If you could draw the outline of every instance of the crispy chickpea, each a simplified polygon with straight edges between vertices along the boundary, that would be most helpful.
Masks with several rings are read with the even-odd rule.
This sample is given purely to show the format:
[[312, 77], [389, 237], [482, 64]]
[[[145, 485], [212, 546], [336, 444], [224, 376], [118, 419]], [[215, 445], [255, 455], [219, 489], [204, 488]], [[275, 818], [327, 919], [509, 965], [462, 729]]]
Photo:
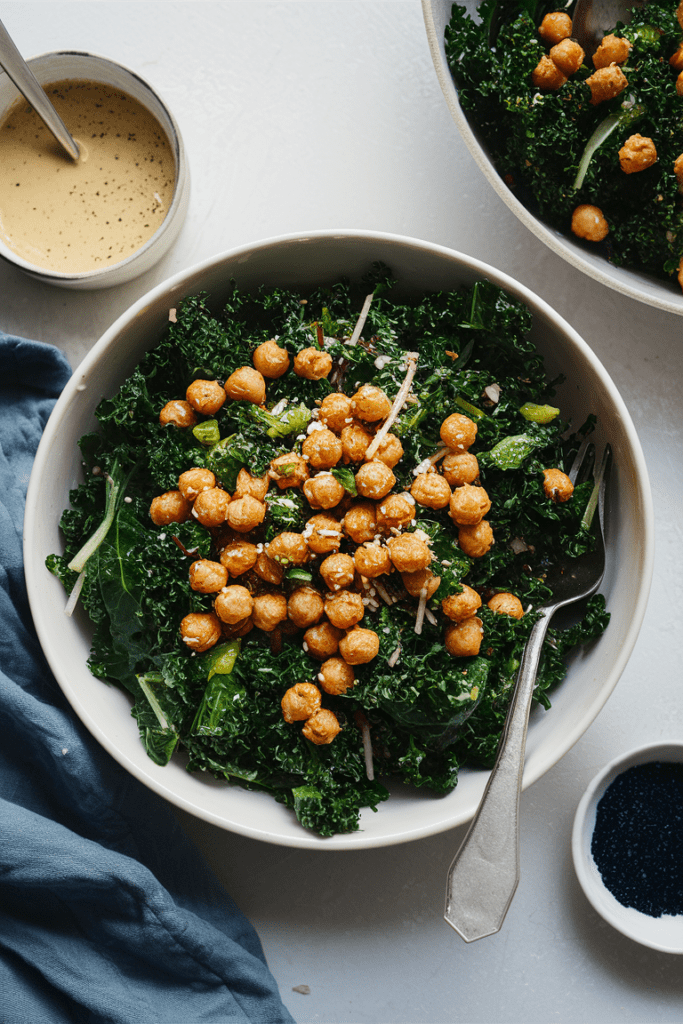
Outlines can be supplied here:
[[219, 526], [225, 522], [230, 501], [230, 495], [220, 488], [214, 487], [201, 491], [194, 503], [192, 513], [201, 524], [209, 528]]
[[494, 595], [487, 603], [490, 610], [496, 613], [507, 615], [516, 619], [521, 619], [524, 613], [521, 601], [514, 595], [508, 592], [502, 592]]
[[332, 657], [324, 662], [321, 666], [317, 678], [322, 690], [331, 695], [338, 695], [343, 694], [354, 685], [355, 675], [353, 668], [342, 657]]
[[427, 599], [430, 599], [438, 589], [441, 579], [432, 572], [430, 568], [409, 572], [405, 572], [401, 574], [406, 591], [413, 597], [420, 597], [424, 589]]
[[222, 622], [232, 625], [238, 623], [252, 615], [254, 604], [252, 596], [248, 589], [240, 585], [231, 585], [224, 588], [217, 596], [214, 603], [215, 612]]
[[343, 630], [333, 626], [330, 622], [324, 621], [307, 629], [303, 638], [304, 650], [314, 658], [324, 660], [337, 654], [340, 641], [344, 634]]
[[288, 610], [286, 597], [280, 593], [258, 595], [253, 600], [253, 608], [252, 617], [254, 626], [266, 632], [271, 632], [282, 622], [286, 619]]
[[683, 258], [679, 261], [679, 265], [677, 273], [677, 280], [682, 290], [683, 288]]
[[604, 36], [593, 56], [593, 64], [596, 69], [607, 67], [611, 64], [622, 64], [628, 59], [631, 48], [631, 44], [624, 38], [615, 36], [614, 34], [609, 34]]
[[261, 477], [255, 477], [251, 475], [247, 469], [243, 468], [239, 471], [234, 492], [234, 498], [238, 498], [250, 496], [261, 502], [264, 500], [268, 490], [269, 483], [269, 479], [267, 474]]
[[232, 373], [228, 378], [225, 384], [226, 395], [233, 400], [244, 400], [260, 406], [265, 402], [266, 390], [264, 377], [259, 371], [249, 366], [243, 366]]
[[385, 497], [390, 492], [396, 481], [393, 471], [385, 464], [376, 460], [362, 464], [355, 476], [356, 486], [359, 494], [370, 499], [379, 500]]
[[683, 0], [680, 0], [677, 7], [676, 14], [677, 20], [682, 30], [683, 30]]
[[162, 409], [159, 415], [159, 421], [162, 426], [173, 425], [180, 428], [186, 428], [194, 426], [197, 422], [197, 418], [191, 405], [186, 400], [170, 400]]
[[444, 444], [457, 453], [467, 451], [475, 441], [477, 433], [477, 424], [468, 417], [460, 413], [453, 413], [446, 418], [441, 425], [440, 436]]
[[314, 347], [309, 347], [299, 352], [294, 358], [294, 371], [297, 376], [311, 380], [319, 380], [327, 377], [332, 369], [332, 358], [328, 353]]
[[557, 44], [563, 39], [570, 37], [572, 32], [572, 21], [569, 15], [563, 12], [556, 11], [545, 15], [541, 22], [538, 31], [540, 36], [545, 43], [551, 46]]
[[290, 724], [296, 721], [306, 721], [320, 709], [321, 703], [321, 692], [313, 683], [304, 682], [296, 684], [288, 689], [281, 700], [281, 706], [285, 721]]
[[342, 522], [344, 531], [352, 541], [358, 544], [374, 539], [377, 530], [377, 526], [375, 505], [369, 501], [360, 501], [351, 506], [345, 515]]
[[280, 489], [293, 488], [300, 488], [309, 475], [308, 467], [306, 461], [294, 451], [278, 456], [270, 462], [270, 475], [275, 481]]
[[186, 398], [192, 408], [203, 415], [212, 416], [222, 407], [226, 400], [226, 391], [216, 380], [195, 379], [186, 390]]
[[351, 462], [358, 463], [363, 462], [367, 450], [372, 440], [372, 436], [364, 427], [359, 424], [352, 424], [346, 426], [342, 429], [341, 436], [343, 456], [345, 463]]
[[393, 468], [399, 462], [403, 455], [404, 451], [402, 444], [398, 437], [394, 434], [388, 433], [382, 438], [373, 458], [378, 461], [382, 462], [390, 468]]
[[464, 484], [472, 484], [479, 477], [479, 468], [478, 461], [475, 455], [469, 452], [450, 453], [443, 459], [442, 468], [444, 477], [451, 487], [458, 487]]
[[323, 561], [320, 567], [320, 573], [328, 588], [332, 591], [336, 591], [348, 586], [353, 582], [355, 575], [354, 559], [349, 554], [332, 554]]
[[657, 153], [655, 145], [652, 139], [636, 133], [628, 138], [619, 151], [619, 161], [622, 171], [627, 174], [637, 173], [650, 167], [657, 161]]
[[361, 621], [364, 615], [364, 606], [361, 594], [347, 590], [341, 590], [325, 600], [324, 609], [325, 613], [332, 624], [340, 629], [349, 629]]
[[324, 601], [321, 595], [314, 587], [303, 586], [295, 589], [291, 594], [287, 602], [287, 610], [288, 618], [299, 628], [305, 629], [319, 622], [323, 614]]
[[266, 507], [264, 503], [249, 495], [232, 500], [228, 506], [226, 520], [231, 528], [237, 532], [244, 533], [251, 531], [261, 524], [265, 516]]
[[311, 467], [318, 469], [328, 469], [336, 465], [343, 455], [342, 442], [328, 427], [318, 430], [314, 430], [307, 436], [302, 445], [302, 454], [306, 459]]
[[680, 97], [683, 97], [683, 70], [677, 77], [675, 85], [677, 95]]
[[373, 630], [360, 627], [353, 627], [339, 643], [339, 651], [347, 665], [355, 665], [367, 663], [375, 658], [379, 652], [380, 643], [377, 633]]
[[201, 491], [215, 487], [216, 481], [215, 475], [209, 470], [205, 468], [195, 467], [184, 472], [179, 476], [178, 483], [178, 488], [183, 496], [189, 501], [193, 502]]
[[282, 566], [293, 565], [303, 565], [310, 559], [310, 552], [307, 544], [302, 534], [298, 533], [285, 531], [272, 539], [266, 548], [266, 555]]
[[432, 560], [432, 556], [428, 545], [422, 540], [412, 534], [403, 534], [399, 536], [390, 538], [387, 543], [393, 565], [401, 573], [413, 573], [428, 567]]
[[418, 474], [415, 478], [410, 493], [420, 505], [436, 510], [446, 507], [451, 499], [451, 489], [445, 478], [436, 472]]
[[454, 490], [451, 496], [449, 506], [449, 515], [456, 524], [465, 526], [478, 524], [491, 507], [491, 501], [485, 489], [481, 487], [466, 484]]
[[235, 540], [224, 547], [220, 554], [220, 562], [232, 578], [243, 574], [255, 566], [258, 558], [257, 546], [244, 540]]
[[354, 562], [357, 572], [368, 578], [375, 578], [384, 574], [389, 574], [392, 570], [393, 566], [389, 552], [387, 548], [373, 543], [367, 543], [358, 547], [354, 554]]
[[597, 105], [602, 102], [609, 100], [620, 94], [628, 86], [628, 81], [619, 66], [613, 63], [606, 67], [598, 69], [584, 81], [591, 91], [591, 97], [590, 101], [592, 105]]
[[683, 68], [683, 42], [681, 42], [676, 50], [669, 60], [669, 63], [671, 67], [680, 72]]
[[264, 581], [275, 585], [280, 585], [284, 576], [284, 568], [277, 562], [268, 556], [265, 551], [261, 551], [257, 556], [254, 566], [255, 573]]
[[553, 46], [548, 54], [550, 58], [565, 76], [569, 77], [576, 73], [585, 60], [585, 53], [582, 47], [574, 40], [566, 38]]
[[351, 422], [353, 418], [351, 398], [342, 393], [335, 392], [326, 396], [322, 401], [319, 410], [319, 419], [328, 428], [338, 434]]
[[481, 598], [477, 592], [463, 583], [462, 588], [462, 592], [449, 595], [442, 602], [442, 611], [451, 620], [457, 622], [463, 621], [473, 615], [482, 604]]
[[190, 613], [181, 620], [180, 627], [180, 632], [182, 640], [188, 647], [197, 652], [203, 652], [214, 646], [222, 636], [220, 621], [214, 613]]
[[186, 521], [191, 514], [192, 506], [179, 490], [172, 490], [156, 497], [152, 500], [150, 508], [150, 516], [154, 524], [158, 526], [164, 526], [173, 523], [180, 523]]
[[274, 339], [270, 339], [256, 347], [252, 357], [254, 368], [265, 378], [276, 379], [282, 376], [290, 366], [290, 359], [286, 349], [280, 347]]
[[549, 56], [543, 55], [534, 69], [531, 77], [533, 86], [542, 91], [558, 91], [567, 81], [567, 77]]
[[356, 417], [365, 422], [375, 422], [386, 418], [391, 410], [391, 402], [383, 390], [373, 384], [363, 384], [352, 397], [353, 406]]
[[227, 569], [220, 563], [205, 559], [199, 559], [191, 563], [189, 570], [189, 580], [191, 589], [204, 594], [216, 593], [226, 586], [228, 576]]
[[341, 731], [341, 727], [335, 713], [326, 709], [322, 708], [308, 719], [302, 730], [302, 735], [312, 742], [317, 745], [325, 745], [331, 743], [339, 732]]
[[385, 532], [405, 526], [415, 517], [415, 506], [404, 494], [389, 494], [376, 505], [376, 513], [377, 527]]
[[571, 222], [571, 230], [575, 235], [588, 241], [598, 242], [603, 240], [609, 232], [609, 226], [600, 208], [589, 204], [580, 204], [573, 212]]
[[330, 472], [322, 472], [303, 483], [303, 491], [306, 498], [312, 508], [330, 509], [336, 507], [341, 501], [345, 493], [343, 485]]
[[445, 646], [448, 653], [455, 657], [471, 657], [479, 654], [483, 636], [483, 623], [477, 616], [471, 616], [462, 621], [449, 625], [446, 630], [445, 637]]
[[554, 502], [564, 503], [572, 497], [574, 487], [569, 477], [562, 471], [556, 468], [551, 468], [543, 470], [543, 487], [545, 495]]
[[328, 554], [339, 549], [342, 536], [341, 524], [331, 516], [320, 514], [312, 517], [307, 521], [303, 535], [312, 553], [317, 555]]
[[469, 526], [460, 526], [458, 532], [458, 544], [466, 555], [473, 558], [483, 557], [490, 549], [494, 542], [493, 531], [487, 520], [482, 519], [478, 524]]

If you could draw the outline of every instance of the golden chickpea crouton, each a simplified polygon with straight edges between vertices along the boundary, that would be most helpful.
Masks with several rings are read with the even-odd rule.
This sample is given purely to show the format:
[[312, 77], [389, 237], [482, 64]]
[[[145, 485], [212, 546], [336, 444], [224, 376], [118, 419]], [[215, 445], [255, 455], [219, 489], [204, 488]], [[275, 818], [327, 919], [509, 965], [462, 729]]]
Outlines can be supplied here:
[[467, 585], [463, 584], [462, 592], [450, 595], [443, 599], [442, 604], [442, 611], [451, 620], [457, 622], [463, 621], [473, 615], [482, 603], [481, 599], [478, 593]]
[[306, 480], [303, 485], [303, 491], [306, 498], [312, 508], [329, 509], [336, 507], [341, 501], [345, 493], [343, 485], [330, 472], [322, 472], [317, 474], [311, 479]]
[[626, 39], [611, 34], [604, 36], [593, 56], [593, 63], [595, 68], [599, 69], [607, 67], [611, 64], [623, 64], [627, 59], [631, 49], [631, 45]]
[[677, 179], [679, 187], [679, 190], [683, 190], [683, 153], [676, 158], [674, 165], [674, 173]]
[[216, 615], [212, 613], [190, 613], [181, 620], [180, 627], [180, 632], [183, 642], [191, 649], [198, 652], [204, 652], [216, 644], [222, 635], [221, 624]]
[[680, 260], [677, 275], [677, 280], [682, 290], [683, 288], [683, 259]]
[[683, 70], [677, 77], [675, 85], [677, 95], [680, 97], [683, 97]]
[[302, 445], [302, 454], [306, 459], [311, 467], [315, 469], [327, 469], [336, 465], [342, 457], [343, 451], [341, 439], [328, 428], [324, 428], [320, 430], [315, 430], [307, 436]]
[[330, 622], [339, 629], [350, 629], [363, 619], [365, 609], [361, 595], [358, 593], [346, 590], [341, 590], [325, 601], [324, 610]]
[[254, 367], [264, 377], [270, 379], [276, 379], [282, 376], [289, 368], [290, 360], [287, 351], [279, 346], [275, 340], [271, 339], [258, 346], [252, 356]]
[[432, 554], [426, 543], [412, 534], [405, 533], [399, 536], [390, 538], [387, 543], [393, 565], [401, 573], [413, 573], [428, 567], [432, 560]]
[[471, 657], [479, 654], [483, 636], [483, 623], [477, 616], [471, 616], [461, 621], [448, 626], [445, 635], [445, 646], [448, 653], [455, 657]]
[[266, 505], [250, 495], [246, 495], [232, 501], [227, 508], [226, 520], [231, 528], [237, 532], [246, 533], [257, 527], [265, 518]]
[[217, 596], [214, 605], [216, 614], [222, 622], [233, 625], [250, 616], [253, 610], [253, 599], [248, 589], [240, 585], [233, 585], [224, 588]]
[[352, 405], [356, 416], [360, 419], [367, 422], [374, 422], [387, 417], [391, 409], [391, 402], [388, 397], [380, 388], [370, 384], [365, 384], [352, 396]]
[[331, 554], [320, 564], [320, 574], [329, 590], [333, 592], [349, 586], [353, 583], [355, 575], [355, 567], [354, 560], [349, 554]]
[[591, 92], [590, 104], [595, 105], [613, 98], [621, 93], [628, 86], [628, 81], [619, 66], [612, 64], [607, 67], [598, 69], [585, 80]]
[[377, 544], [370, 543], [359, 546], [354, 553], [354, 562], [356, 570], [363, 576], [370, 578], [375, 578], [381, 575], [390, 573], [393, 567], [388, 549]]
[[321, 665], [318, 677], [318, 681], [325, 692], [332, 695], [343, 694], [354, 685], [355, 675], [353, 668], [342, 657], [333, 657], [328, 659]]
[[343, 428], [352, 422], [352, 402], [351, 398], [339, 392], [335, 392], [323, 398], [319, 411], [319, 420], [331, 430], [341, 435]]
[[539, 27], [538, 31], [541, 38], [545, 43], [551, 46], [557, 44], [562, 40], [571, 36], [572, 30], [572, 21], [569, 15], [564, 12], [557, 11], [545, 15]]
[[436, 510], [446, 507], [451, 499], [451, 489], [446, 479], [437, 472], [417, 474], [411, 488], [411, 494], [417, 503], [426, 507]]
[[415, 516], [415, 505], [401, 494], [390, 494], [377, 503], [376, 510], [377, 527], [383, 531], [388, 532], [393, 528], [399, 528], [407, 525]]
[[476, 423], [462, 413], [452, 413], [442, 423], [440, 429], [440, 435], [442, 442], [456, 453], [461, 453], [467, 451], [475, 441], [478, 429]]
[[669, 62], [671, 67], [680, 72], [683, 68], [683, 42], [681, 42], [674, 54], [670, 57]]
[[602, 241], [609, 232], [609, 226], [600, 208], [589, 204], [579, 204], [572, 213], [571, 230], [576, 236], [589, 241]]
[[347, 665], [355, 665], [367, 663], [375, 658], [379, 651], [379, 637], [374, 630], [359, 627], [355, 627], [348, 632], [339, 644], [339, 651]]
[[239, 576], [255, 566], [259, 557], [256, 545], [247, 541], [237, 540], [225, 546], [220, 553], [220, 563], [224, 566], [231, 577]]
[[305, 721], [317, 712], [321, 705], [321, 695], [319, 689], [312, 683], [303, 682], [296, 684], [287, 690], [281, 701], [281, 706], [285, 721], [290, 724], [296, 721]]
[[573, 493], [574, 487], [569, 477], [562, 471], [556, 468], [548, 468], [543, 471], [543, 488], [546, 496], [555, 502], [564, 503], [570, 499]]
[[493, 530], [487, 520], [482, 519], [478, 524], [470, 526], [460, 526], [458, 532], [458, 544], [465, 554], [473, 558], [479, 558], [487, 554], [494, 542]]
[[308, 586], [297, 587], [290, 595], [287, 604], [288, 618], [299, 628], [306, 629], [319, 622], [323, 614], [323, 598], [315, 588]]
[[311, 347], [301, 351], [295, 356], [294, 363], [294, 370], [295, 374], [303, 378], [311, 380], [319, 380], [328, 376], [332, 368], [332, 359], [329, 354], [317, 348]]
[[267, 546], [266, 554], [277, 563], [283, 566], [304, 564], [310, 559], [310, 552], [303, 534], [285, 531], [272, 539]]
[[437, 576], [428, 568], [410, 572], [405, 572], [400, 575], [406, 590], [412, 597], [420, 597], [423, 590], [425, 591], [427, 599], [431, 598], [438, 588], [442, 578]]
[[304, 634], [303, 640], [304, 650], [314, 658], [321, 660], [329, 659], [338, 653], [339, 643], [344, 634], [342, 630], [325, 621], [309, 628]]
[[555, 91], [561, 88], [567, 81], [567, 77], [549, 56], [543, 55], [532, 73], [532, 83], [536, 89], [543, 91]]
[[222, 564], [206, 559], [199, 559], [191, 564], [189, 570], [189, 580], [191, 589], [201, 593], [216, 593], [226, 586], [228, 575], [227, 569]]
[[230, 501], [230, 495], [225, 491], [216, 487], [203, 489], [194, 501], [192, 513], [199, 522], [208, 528], [219, 526], [225, 521]]
[[201, 491], [215, 487], [216, 481], [215, 475], [209, 469], [198, 467], [194, 467], [184, 472], [179, 476], [178, 483], [178, 488], [185, 498], [189, 501], [194, 501]]
[[627, 174], [637, 173], [650, 167], [657, 161], [657, 152], [653, 139], [635, 134], [628, 138], [619, 152], [619, 160], [622, 171]]
[[190, 516], [192, 506], [179, 490], [172, 490], [154, 498], [150, 507], [150, 517], [155, 525], [162, 526], [186, 521]]
[[214, 415], [226, 401], [226, 391], [216, 380], [195, 379], [186, 390], [186, 399], [193, 409], [204, 415]]
[[186, 400], [170, 400], [162, 409], [159, 416], [159, 421], [163, 426], [172, 425], [181, 428], [186, 428], [196, 425], [197, 419], [195, 412], [191, 405]]
[[524, 613], [522, 605], [519, 599], [513, 594], [506, 592], [501, 592], [493, 596], [488, 602], [488, 608], [495, 613], [507, 615], [516, 619], [521, 619]]
[[582, 47], [576, 41], [566, 38], [553, 46], [549, 52], [549, 56], [551, 60], [567, 78], [576, 73], [585, 60], [585, 53]]
[[252, 617], [254, 626], [266, 632], [272, 632], [278, 624], [286, 619], [288, 610], [286, 597], [280, 593], [264, 594], [256, 596], [253, 600], [253, 608]]
[[383, 462], [375, 460], [365, 463], [360, 467], [355, 477], [356, 486], [359, 494], [369, 499], [379, 500], [385, 497], [391, 490], [396, 481], [393, 471]]
[[307, 521], [304, 534], [308, 546], [313, 554], [327, 554], [339, 549], [342, 537], [341, 523], [330, 515], [320, 514], [312, 517]]
[[453, 491], [450, 498], [449, 513], [452, 519], [456, 524], [464, 526], [474, 525], [481, 521], [491, 507], [491, 501], [485, 489], [468, 484], [464, 484]]
[[234, 400], [241, 400], [248, 401], [254, 404], [261, 405], [265, 402], [266, 392], [264, 376], [252, 367], [244, 366], [233, 372], [228, 378], [225, 385], [225, 391], [228, 397]]
[[479, 467], [477, 457], [469, 452], [458, 453], [454, 452], [446, 455], [442, 463], [442, 471], [445, 479], [451, 487], [457, 487], [463, 484], [473, 484], [479, 475]]
[[326, 709], [321, 709], [309, 718], [302, 730], [302, 735], [317, 745], [325, 745], [333, 741], [337, 734], [341, 731], [341, 727], [337, 718], [334, 713]]
[[281, 490], [292, 487], [301, 487], [303, 483], [309, 476], [308, 466], [305, 460], [296, 452], [281, 455], [272, 460], [270, 464], [270, 474]]

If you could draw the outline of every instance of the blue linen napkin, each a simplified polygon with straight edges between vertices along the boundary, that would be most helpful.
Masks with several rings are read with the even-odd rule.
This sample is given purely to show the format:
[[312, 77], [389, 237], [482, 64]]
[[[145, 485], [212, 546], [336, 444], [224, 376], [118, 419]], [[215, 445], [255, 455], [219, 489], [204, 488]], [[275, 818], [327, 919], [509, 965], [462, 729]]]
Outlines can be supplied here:
[[282, 1024], [293, 1020], [282, 1003], [254, 929], [229, 898], [181, 830], [168, 805], [121, 768], [87, 732], [68, 705], [50, 671], [33, 628], [23, 575], [22, 528], [26, 491], [36, 448], [52, 407], [72, 371], [57, 348], [0, 333], [0, 771], [0, 1019], [3, 1024], [220, 1024]]

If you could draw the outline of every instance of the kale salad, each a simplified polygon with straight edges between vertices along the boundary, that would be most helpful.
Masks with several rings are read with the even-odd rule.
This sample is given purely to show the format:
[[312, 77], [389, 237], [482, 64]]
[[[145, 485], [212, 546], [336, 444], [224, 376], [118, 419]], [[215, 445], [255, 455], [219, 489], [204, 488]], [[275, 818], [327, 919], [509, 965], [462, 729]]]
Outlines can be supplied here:
[[615, 265], [634, 269], [683, 286], [683, 10], [677, 0], [649, 0], [606, 35], [594, 54], [586, 53], [572, 36], [573, 3], [549, 3], [544, 0], [482, 0], [476, 21], [456, 2], [445, 35], [446, 56], [458, 90], [462, 108], [485, 141], [500, 176], [521, 202], [543, 221], [564, 234], [572, 234]]
[[[98, 429], [80, 439], [83, 477], [60, 521], [65, 548], [46, 562], [68, 592], [67, 614], [80, 600], [95, 627], [88, 666], [93, 675], [128, 692], [144, 749], [158, 765], [182, 750], [188, 769], [269, 794], [292, 810], [303, 827], [325, 836], [358, 830], [360, 809], [386, 801], [391, 778], [442, 795], [454, 789], [462, 765], [492, 766], [520, 660], [539, 605], [549, 594], [544, 574], [560, 555], [579, 556], [592, 542], [582, 522], [592, 483], [572, 485], [565, 471], [594, 422], [570, 426], [553, 402], [557, 380], [550, 380], [530, 336], [531, 314], [524, 305], [485, 279], [465, 289], [404, 298], [388, 267], [376, 263], [361, 282], [344, 281], [305, 294], [276, 288], [245, 293], [233, 285], [229, 300], [217, 310], [206, 295], [189, 296], [172, 311], [163, 335], [113, 397], [102, 399], [97, 409]], [[548, 632], [535, 691], [536, 702], [549, 709], [549, 691], [565, 676], [568, 652], [599, 637], [609, 623], [603, 596], [589, 599], [577, 624]]]

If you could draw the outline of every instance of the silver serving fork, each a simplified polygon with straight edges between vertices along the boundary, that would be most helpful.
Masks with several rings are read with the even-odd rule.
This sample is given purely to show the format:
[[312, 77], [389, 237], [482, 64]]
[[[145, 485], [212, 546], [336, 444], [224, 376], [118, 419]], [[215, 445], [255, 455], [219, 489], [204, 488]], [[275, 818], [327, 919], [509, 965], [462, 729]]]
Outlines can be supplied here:
[[626, 25], [630, 20], [632, 9], [642, 7], [644, 0], [577, 0], [572, 16], [572, 35], [581, 45], [587, 54], [592, 57], [604, 35], [610, 32], [616, 25], [619, 20]]
[[[594, 487], [583, 518], [584, 525], [594, 531], [594, 549], [579, 558], [563, 560], [545, 578], [554, 596], [536, 610], [542, 614], [531, 630], [523, 656], [494, 766], [475, 817], [451, 865], [448, 875], [445, 920], [468, 942], [493, 934], [501, 928], [519, 881], [519, 807], [529, 713], [544, 639], [552, 617], [559, 608], [588, 597], [597, 591], [603, 578], [605, 565], [604, 522], [605, 495], [612, 461], [610, 446], [606, 446], [601, 461], [594, 474]], [[585, 440], [580, 447], [569, 475], [573, 483], [586, 479], [594, 469], [595, 447]]]

